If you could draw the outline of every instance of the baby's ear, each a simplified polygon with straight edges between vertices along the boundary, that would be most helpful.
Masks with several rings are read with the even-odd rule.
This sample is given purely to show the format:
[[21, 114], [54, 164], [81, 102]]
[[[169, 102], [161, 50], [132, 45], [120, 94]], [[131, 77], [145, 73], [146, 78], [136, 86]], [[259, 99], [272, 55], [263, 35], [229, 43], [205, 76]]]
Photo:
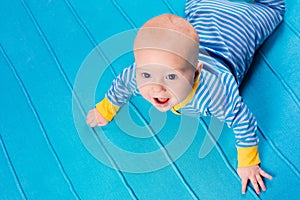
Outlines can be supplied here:
[[195, 72], [194, 80], [195, 82], [198, 78], [202, 69], [203, 65], [203, 63], [198, 62], [197, 65]]
[[198, 62], [197, 65], [197, 70], [200, 72], [202, 70], [203, 64], [204, 63]]

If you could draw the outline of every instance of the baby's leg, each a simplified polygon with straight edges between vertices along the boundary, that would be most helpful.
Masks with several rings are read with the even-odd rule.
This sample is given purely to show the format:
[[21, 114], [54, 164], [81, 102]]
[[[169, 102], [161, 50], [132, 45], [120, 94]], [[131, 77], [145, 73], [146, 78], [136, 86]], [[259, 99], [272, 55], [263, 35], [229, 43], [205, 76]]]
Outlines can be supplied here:
[[253, 20], [254, 24], [256, 27], [255, 32], [257, 36], [256, 39], [256, 49], [274, 30], [281, 21], [282, 21], [285, 10], [284, 0], [258, 0], [253, 3], [249, 4], [249, 8], [251, 12], [252, 14], [253, 12]]
[[255, 37], [250, 40], [252, 40], [253, 48], [249, 48], [248, 57], [242, 72], [243, 76], [245, 75], [248, 70], [253, 58], [255, 52], [260, 46], [273, 32], [283, 19], [283, 16], [285, 12], [285, 7], [284, 0], [258, 0], [253, 3], [248, 3], [249, 7], [249, 14], [252, 19], [252, 24]]
[[239, 2], [233, 2], [222, 0], [188, 0], [186, 3], [186, 19], [195, 27], [200, 39], [200, 47], [215, 57], [222, 60], [232, 72], [236, 78], [238, 84], [240, 83], [248, 69], [252, 61], [254, 54], [257, 49], [263, 42], [274, 30], [281, 21], [282, 21], [285, 8], [283, 0], [261, 0], [253, 3]]

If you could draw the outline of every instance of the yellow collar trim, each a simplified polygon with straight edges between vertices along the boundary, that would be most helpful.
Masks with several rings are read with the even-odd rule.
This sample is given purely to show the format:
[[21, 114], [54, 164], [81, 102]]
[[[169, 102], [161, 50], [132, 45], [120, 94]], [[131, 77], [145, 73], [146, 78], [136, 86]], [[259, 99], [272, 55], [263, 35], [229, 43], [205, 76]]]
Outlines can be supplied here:
[[185, 106], [193, 97], [196, 91], [196, 90], [198, 87], [200, 79], [200, 75], [197, 80], [195, 82], [192, 88], [192, 90], [188, 96], [180, 103], [176, 105], [173, 107], [172, 107], [171, 111], [176, 114], [179, 115], [181, 114], [178, 110]]

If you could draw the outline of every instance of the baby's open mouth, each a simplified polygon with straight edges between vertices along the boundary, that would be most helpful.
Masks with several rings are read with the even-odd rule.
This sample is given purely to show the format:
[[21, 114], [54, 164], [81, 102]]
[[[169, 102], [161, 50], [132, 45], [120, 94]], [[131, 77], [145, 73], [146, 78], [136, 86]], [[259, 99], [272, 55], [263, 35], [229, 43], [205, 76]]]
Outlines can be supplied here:
[[154, 101], [158, 104], [162, 105], [167, 103], [169, 100], [169, 98], [154, 98]]

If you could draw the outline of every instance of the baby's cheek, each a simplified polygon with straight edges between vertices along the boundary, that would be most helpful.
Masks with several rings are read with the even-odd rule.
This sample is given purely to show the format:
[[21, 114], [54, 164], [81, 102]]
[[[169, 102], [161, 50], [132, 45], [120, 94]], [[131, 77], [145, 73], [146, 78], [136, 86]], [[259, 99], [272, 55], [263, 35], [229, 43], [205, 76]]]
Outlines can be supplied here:
[[144, 81], [139, 78], [136, 78], [136, 81], [138, 89], [141, 90], [142, 86], [145, 85]]
[[138, 79], [137, 80], [137, 86], [140, 92], [143, 91], [147, 90], [144, 88], [147, 88], [149, 84], [146, 80]]
[[169, 87], [168, 87], [171, 92], [178, 98], [176, 99], [180, 99], [180, 100], [188, 95], [192, 89], [193, 88], [189, 85], [191, 84], [185, 83], [182, 83], [178, 84], [169, 85]]
[[145, 86], [139, 87], [138, 87], [140, 94], [142, 97], [148, 100], [149, 97], [147, 96], [149, 96], [147, 91], [149, 91], [149, 86], [143, 85]]

